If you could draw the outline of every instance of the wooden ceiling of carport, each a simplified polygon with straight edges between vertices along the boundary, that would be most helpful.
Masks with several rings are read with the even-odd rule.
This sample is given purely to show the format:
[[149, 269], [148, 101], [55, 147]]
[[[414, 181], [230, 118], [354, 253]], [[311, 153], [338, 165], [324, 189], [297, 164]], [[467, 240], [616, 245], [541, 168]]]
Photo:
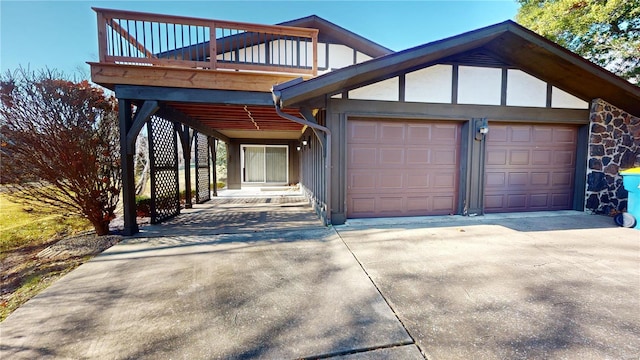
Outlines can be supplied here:
[[[302, 131], [303, 125], [284, 119], [277, 114], [273, 106], [253, 106], [231, 105], [196, 103], [188, 103], [170, 102], [166, 104], [176, 109], [207, 126], [218, 131], [230, 130], [283, 131]], [[294, 109], [285, 109], [284, 112], [297, 117], [301, 117], [298, 110]]]

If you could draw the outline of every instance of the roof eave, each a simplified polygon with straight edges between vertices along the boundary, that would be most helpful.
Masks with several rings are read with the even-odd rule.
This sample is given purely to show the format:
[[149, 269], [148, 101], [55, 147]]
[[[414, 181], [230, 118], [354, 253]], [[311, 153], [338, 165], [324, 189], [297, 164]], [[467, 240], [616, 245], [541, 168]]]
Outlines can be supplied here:
[[[383, 77], [385, 72], [392, 73], [439, 61], [449, 56], [480, 47], [484, 47], [516, 66], [550, 83], [574, 94], [586, 100], [601, 98], [631, 113], [640, 114], [640, 87], [634, 85], [603, 68], [511, 21], [498, 24], [416, 47], [341, 69], [307, 81], [280, 89], [282, 106], [290, 106], [316, 100], [321, 97], [337, 93], [346, 88], [352, 88]], [[505, 48], [504, 43], [511, 43], [515, 48], [510, 50]], [[544, 61], [548, 62], [543, 67], [538, 63]], [[530, 60], [535, 56], [535, 61]]]

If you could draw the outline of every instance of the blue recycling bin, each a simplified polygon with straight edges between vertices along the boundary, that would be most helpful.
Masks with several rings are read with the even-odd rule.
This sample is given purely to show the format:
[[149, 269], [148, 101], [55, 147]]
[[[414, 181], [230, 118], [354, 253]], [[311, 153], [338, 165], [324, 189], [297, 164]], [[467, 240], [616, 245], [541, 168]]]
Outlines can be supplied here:
[[627, 212], [631, 214], [636, 219], [636, 223], [635, 228], [640, 230], [640, 167], [637, 167], [626, 170], [619, 172], [623, 177], [623, 183], [624, 189], [628, 191], [628, 199]]

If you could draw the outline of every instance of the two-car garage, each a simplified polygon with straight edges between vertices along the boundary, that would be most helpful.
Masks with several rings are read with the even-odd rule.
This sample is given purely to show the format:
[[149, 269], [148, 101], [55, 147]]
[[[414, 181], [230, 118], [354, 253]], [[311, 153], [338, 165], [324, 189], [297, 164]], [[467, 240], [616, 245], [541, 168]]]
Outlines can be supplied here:
[[[459, 202], [462, 169], [466, 168], [460, 161], [466, 161], [467, 156], [461, 156], [462, 143], [461, 138], [463, 122], [445, 120], [435, 121], [354, 118], [347, 121], [347, 180], [346, 209], [348, 218], [437, 215], [462, 213]], [[560, 210], [571, 209], [573, 205], [577, 135], [577, 127], [569, 125], [490, 122], [484, 157], [484, 212], [506, 212]]]

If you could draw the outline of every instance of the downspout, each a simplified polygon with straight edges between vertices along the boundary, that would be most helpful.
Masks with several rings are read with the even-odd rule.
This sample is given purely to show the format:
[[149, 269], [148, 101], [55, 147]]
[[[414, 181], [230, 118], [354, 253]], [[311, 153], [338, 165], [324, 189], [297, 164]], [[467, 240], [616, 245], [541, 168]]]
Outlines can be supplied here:
[[[281, 95], [280, 91], [272, 89], [273, 98], [276, 112], [280, 117], [312, 128], [314, 133], [319, 140], [320, 144], [324, 145], [325, 151], [325, 196], [326, 214], [325, 225], [331, 225], [331, 145], [331, 132], [328, 128], [302, 118], [298, 118], [292, 115], [282, 112], [280, 106], [280, 101]], [[318, 130], [324, 132], [326, 136], [326, 141], [325, 145], [323, 140], [315, 130]]]

